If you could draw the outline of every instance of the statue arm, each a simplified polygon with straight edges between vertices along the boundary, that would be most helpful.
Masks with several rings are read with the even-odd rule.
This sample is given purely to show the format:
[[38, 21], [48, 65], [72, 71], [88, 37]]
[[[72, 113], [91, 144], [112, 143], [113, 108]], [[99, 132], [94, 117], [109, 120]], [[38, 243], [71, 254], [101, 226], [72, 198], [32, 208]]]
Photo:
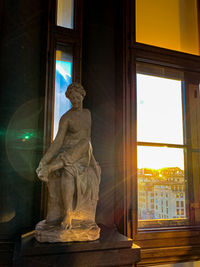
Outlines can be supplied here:
[[65, 118], [63, 117], [66, 115], [62, 116], [59, 123], [59, 127], [58, 132], [55, 139], [52, 143], [47, 151], [43, 157], [40, 162], [40, 165], [44, 165], [49, 163], [51, 160], [56, 154], [61, 147], [63, 143], [66, 133], [68, 125], [68, 120]]
[[94, 170], [98, 178], [98, 179], [100, 183], [101, 177], [101, 169], [98, 163], [95, 159], [93, 153], [91, 155], [91, 162], [90, 163]]
[[88, 140], [92, 141], [91, 140], [91, 114], [90, 110], [87, 109], [89, 120], [89, 126], [87, 134]]

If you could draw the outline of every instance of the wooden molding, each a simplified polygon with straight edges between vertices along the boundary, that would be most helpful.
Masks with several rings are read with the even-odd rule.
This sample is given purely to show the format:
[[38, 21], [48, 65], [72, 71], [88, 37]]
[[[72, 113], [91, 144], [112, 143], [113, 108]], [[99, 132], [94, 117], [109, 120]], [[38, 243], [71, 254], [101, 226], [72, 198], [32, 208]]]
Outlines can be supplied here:
[[200, 245], [188, 246], [168, 247], [165, 247], [149, 249], [141, 249], [141, 260], [138, 264], [138, 266], [149, 266], [157, 264], [166, 263], [164, 264], [170, 263], [174, 263], [186, 261], [192, 261], [199, 260], [200, 258]]

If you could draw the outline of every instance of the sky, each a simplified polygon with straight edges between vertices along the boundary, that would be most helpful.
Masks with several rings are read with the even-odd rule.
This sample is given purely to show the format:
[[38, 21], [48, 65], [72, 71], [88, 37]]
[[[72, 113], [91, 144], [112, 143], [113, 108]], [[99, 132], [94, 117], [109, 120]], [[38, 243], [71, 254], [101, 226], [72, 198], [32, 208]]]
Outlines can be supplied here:
[[140, 146], [137, 147], [137, 153], [138, 167], [139, 169], [143, 168], [160, 169], [166, 167], [178, 167], [183, 170], [184, 170], [184, 153], [183, 149], [179, 148], [158, 147]]
[[56, 60], [56, 70], [55, 85], [55, 89], [54, 118], [54, 132], [53, 139], [54, 139], [57, 133], [58, 129], [59, 121], [62, 115], [66, 112], [71, 108], [71, 104], [69, 100], [65, 96], [65, 92], [69, 84], [71, 84], [72, 80], [72, 63], [66, 61]]
[[[183, 123], [182, 100], [182, 89], [181, 82], [182, 81], [141, 74], [137, 74], [137, 141], [141, 142], [162, 143], [183, 145]], [[166, 167], [179, 167], [184, 170], [184, 160], [183, 149], [172, 148], [144, 147], [138, 147], [138, 168], [151, 168], [156, 169]]]

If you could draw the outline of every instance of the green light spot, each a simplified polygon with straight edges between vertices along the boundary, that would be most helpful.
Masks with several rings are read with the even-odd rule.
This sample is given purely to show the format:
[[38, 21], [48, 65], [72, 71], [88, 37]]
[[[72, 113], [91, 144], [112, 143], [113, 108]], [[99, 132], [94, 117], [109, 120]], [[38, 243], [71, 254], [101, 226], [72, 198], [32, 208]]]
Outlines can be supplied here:
[[23, 138], [28, 139], [31, 137], [27, 135]]

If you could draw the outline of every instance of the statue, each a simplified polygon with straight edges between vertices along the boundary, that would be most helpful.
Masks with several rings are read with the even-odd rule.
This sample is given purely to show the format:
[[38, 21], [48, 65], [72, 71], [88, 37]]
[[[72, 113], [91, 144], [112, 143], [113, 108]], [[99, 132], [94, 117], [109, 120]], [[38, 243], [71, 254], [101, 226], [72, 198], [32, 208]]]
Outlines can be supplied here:
[[82, 85], [78, 83], [73, 83], [68, 86], [65, 96], [71, 100], [72, 108], [63, 115], [60, 120], [58, 132], [56, 137], [43, 157], [40, 162], [36, 172], [40, 180], [46, 182], [48, 187], [48, 207], [46, 220], [41, 221], [36, 225], [35, 234], [36, 239], [40, 242], [60, 242], [83, 241], [95, 240], [99, 238], [100, 230], [95, 221], [96, 206], [97, 204], [101, 170], [93, 155], [91, 142], [91, 115], [89, 109], [83, 109], [82, 103], [86, 93]]

